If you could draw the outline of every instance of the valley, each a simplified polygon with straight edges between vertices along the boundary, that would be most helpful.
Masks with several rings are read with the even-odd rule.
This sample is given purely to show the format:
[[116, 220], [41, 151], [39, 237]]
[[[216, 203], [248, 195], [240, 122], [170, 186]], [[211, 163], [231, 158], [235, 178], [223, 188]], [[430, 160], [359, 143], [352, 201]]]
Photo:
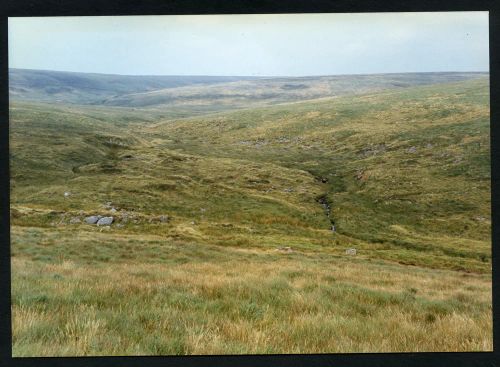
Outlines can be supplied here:
[[[315, 353], [453, 351], [492, 350], [491, 221], [489, 73], [422, 73], [286, 78], [217, 77], [128, 77], [11, 69], [10, 129], [13, 356]], [[86, 224], [88, 216], [113, 217], [112, 225]]]

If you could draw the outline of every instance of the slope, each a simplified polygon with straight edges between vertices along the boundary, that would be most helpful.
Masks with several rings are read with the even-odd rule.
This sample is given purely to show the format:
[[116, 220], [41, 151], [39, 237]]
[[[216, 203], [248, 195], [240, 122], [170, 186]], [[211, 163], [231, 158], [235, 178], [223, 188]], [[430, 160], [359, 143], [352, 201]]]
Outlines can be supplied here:
[[[168, 111], [12, 101], [10, 112], [12, 300], [13, 356], [214, 354], [279, 353], [458, 351], [492, 350], [490, 202], [488, 79], [480, 79], [217, 113], [193, 118], [173, 119]], [[115, 217], [110, 228], [84, 224], [85, 217], [98, 214]], [[345, 253], [351, 247], [358, 251], [355, 256]]]
[[81, 104], [92, 104], [99, 103], [103, 100], [119, 95], [151, 91], [161, 89], [175, 88], [190, 85], [207, 85], [241, 80], [252, 79], [251, 77], [201, 76], [136, 76], [86, 73], [54, 71], [21, 69], [9, 69], [9, 91], [11, 99], [23, 100], [57, 102]]

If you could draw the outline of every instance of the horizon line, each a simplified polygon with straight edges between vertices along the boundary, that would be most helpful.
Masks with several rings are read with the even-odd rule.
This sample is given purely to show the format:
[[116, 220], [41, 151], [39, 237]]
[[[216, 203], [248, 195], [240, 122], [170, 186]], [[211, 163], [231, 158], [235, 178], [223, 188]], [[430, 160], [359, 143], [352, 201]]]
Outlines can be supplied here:
[[170, 77], [168, 76], [177, 77], [231, 77], [254, 78], [300, 78], [317, 77], [340, 76], [352, 76], [375, 75], [407, 74], [443, 73], [490, 73], [489, 70], [482, 71], [478, 70], [474, 71], [462, 71], [458, 70], [438, 71], [407, 71], [385, 72], [361, 73], [330, 74], [304, 75], [268, 75], [264, 76], [248, 75], [222, 75], [192, 74], [124, 74], [102, 73], [98, 72], [76, 71], [43, 69], [20, 68], [9, 67], [8, 70], [17, 70], [51, 72], [53, 72], [83, 74], [91, 74], [107, 76], [139, 77]]

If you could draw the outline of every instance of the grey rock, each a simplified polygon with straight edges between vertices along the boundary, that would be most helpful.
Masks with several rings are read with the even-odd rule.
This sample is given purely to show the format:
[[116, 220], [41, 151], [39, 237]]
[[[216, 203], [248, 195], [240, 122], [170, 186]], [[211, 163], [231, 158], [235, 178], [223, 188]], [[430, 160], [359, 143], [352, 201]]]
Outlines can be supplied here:
[[161, 223], [165, 223], [169, 221], [169, 216], [165, 215], [160, 215], [158, 218]]
[[112, 224], [114, 219], [112, 218], [114, 217], [103, 217], [97, 221], [97, 225], [100, 226], [108, 226]]
[[100, 219], [99, 216], [90, 216], [85, 218], [85, 222], [88, 224], [96, 224], [99, 220]]
[[113, 208], [110, 209], [110, 212], [115, 213], [117, 212], [117, 209], [113, 207]]
[[387, 148], [388, 147], [384, 144], [379, 144], [377, 145], [372, 145], [370, 146], [365, 148], [360, 152], [362, 156], [367, 157], [376, 155], [381, 154], [386, 152]]
[[346, 249], [345, 253], [348, 255], [356, 255], [357, 253], [356, 249], [354, 248], [348, 248], [350, 249]]
[[408, 154], [409, 153], [413, 153], [412, 154], [417, 152], [417, 148], [414, 146], [413, 146], [407, 149]]
[[68, 197], [72, 195], [71, 194], [70, 192], [64, 192], [64, 197]]

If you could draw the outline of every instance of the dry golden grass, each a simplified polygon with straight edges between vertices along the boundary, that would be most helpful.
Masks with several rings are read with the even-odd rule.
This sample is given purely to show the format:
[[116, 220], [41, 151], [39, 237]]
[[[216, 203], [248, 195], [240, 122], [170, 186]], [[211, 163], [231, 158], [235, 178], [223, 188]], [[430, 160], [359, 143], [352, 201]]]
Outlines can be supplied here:
[[338, 258], [316, 253], [287, 254], [274, 251], [228, 249], [225, 255], [226, 260], [174, 264], [128, 263], [91, 266], [68, 261], [57, 264], [43, 264], [20, 258], [12, 258], [14, 280], [13, 317], [14, 355], [64, 355], [278, 353], [452, 351], [492, 350], [491, 280], [489, 276], [446, 271], [429, 270], [386, 263], [377, 263], [347, 256]]

